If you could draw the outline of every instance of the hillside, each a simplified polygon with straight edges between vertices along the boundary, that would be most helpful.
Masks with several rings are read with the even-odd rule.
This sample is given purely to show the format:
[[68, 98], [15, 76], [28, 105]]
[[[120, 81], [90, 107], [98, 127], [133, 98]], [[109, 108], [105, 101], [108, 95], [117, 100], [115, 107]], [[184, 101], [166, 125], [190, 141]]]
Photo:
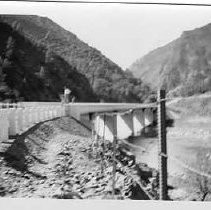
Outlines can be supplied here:
[[206, 25], [206, 26], [189, 31], [184, 31], [179, 38], [164, 46], [154, 50], [135, 62], [131, 65], [130, 70], [137, 78], [141, 78], [144, 82], [148, 83], [153, 89], [160, 87], [166, 88], [170, 95], [177, 96], [188, 96], [193, 95], [197, 93], [203, 93], [207, 91], [211, 90], [211, 24]]
[[176, 117], [175, 119], [179, 118], [183, 118], [185, 119], [189, 117], [197, 118], [197, 116], [199, 121], [201, 117], [210, 118], [211, 116], [211, 92], [206, 92], [208, 93], [193, 96], [187, 97], [179, 97], [174, 100], [167, 103], [167, 106], [171, 114], [172, 112], [174, 113]]
[[61, 94], [64, 86], [70, 87], [78, 101], [97, 101], [101, 100], [108, 101], [140, 102], [144, 100], [150, 91], [148, 87], [139, 79], [134, 78], [131, 74], [125, 72], [118, 66], [95, 49], [78, 39], [76, 35], [64, 29], [46, 17], [17, 15], [0, 15], [0, 28], [1, 26], [0, 37], [1, 41], [0, 46], [0, 66], [1, 70], [0, 93], [1, 100], [8, 98], [12, 98], [27, 100], [59, 100], [59, 94]]

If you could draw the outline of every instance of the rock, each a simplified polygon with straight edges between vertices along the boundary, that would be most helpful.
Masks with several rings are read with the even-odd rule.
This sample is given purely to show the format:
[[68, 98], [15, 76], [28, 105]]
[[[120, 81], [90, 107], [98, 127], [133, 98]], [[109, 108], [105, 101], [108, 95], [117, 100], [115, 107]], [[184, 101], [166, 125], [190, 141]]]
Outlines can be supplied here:
[[101, 183], [101, 186], [105, 186], [103, 187], [107, 186], [107, 183]]
[[124, 196], [128, 198], [130, 198], [132, 195], [132, 191], [126, 191], [128, 192], [124, 192]]
[[175, 190], [170, 190], [169, 193], [170, 198], [172, 198], [174, 200], [178, 200], [182, 198], [184, 199], [184, 198], [188, 196], [188, 193], [183, 189], [173, 189]]
[[71, 191], [72, 185], [70, 185], [66, 183], [66, 185], [65, 183], [62, 187], [62, 190], [66, 192], [67, 191]]
[[113, 167], [108, 167], [106, 170], [107, 173], [109, 173], [113, 172]]
[[1, 186], [0, 187], [0, 196], [5, 196], [6, 195], [6, 191], [5, 187]]
[[74, 173], [72, 172], [70, 172], [69, 177], [73, 178], [74, 177]]
[[98, 181], [104, 178], [106, 176], [102, 175], [100, 175], [96, 177], [95, 180]]
[[38, 195], [38, 197], [43, 198], [45, 198], [45, 195]]
[[9, 172], [9, 170], [7, 170], [2, 173], [3, 175], [7, 175]]
[[56, 183], [52, 183], [51, 187], [52, 185], [52, 188], [57, 188], [62, 185], [59, 185], [61, 184]]
[[9, 192], [7, 193], [13, 193], [17, 191], [19, 189], [17, 187], [13, 187], [7, 191]]
[[81, 148], [80, 151], [82, 152], [86, 152], [88, 150], [84, 148]]
[[39, 184], [41, 184], [45, 183], [45, 180], [40, 180]]
[[75, 174], [74, 177], [74, 179], [79, 179], [79, 175], [77, 174]]
[[24, 174], [23, 177], [27, 179], [30, 179], [30, 175], [28, 174]]
[[73, 190], [76, 191], [74, 190], [79, 190], [81, 187], [82, 186], [78, 184], [74, 184], [72, 187]]
[[30, 186], [30, 183], [28, 182], [24, 182], [24, 186], [26, 187]]
[[31, 192], [36, 191], [34, 187], [32, 187], [34, 186], [30, 187], [30, 189], [29, 189]]
[[106, 185], [108, 186], [105, 186], [104, 190], [107, 192], [112, 192], [112, 186], [110, 185]]
[[91, 180], [90, 177], [82, 177], [81, 179], [81, 183], [84, 183], [82, 184], [87, 183]]
[[92, 172], [88, 172], [87, 175], [92, 175]]
[[63, 152], [58, 153], [58, 155], [67, 156], [71, 155], [68, 153], [70, 152], [65, 151], [61, 151]]
[[79, 188], [79, 192], [84, 193], [84, 188], [81, 188], [80, 190]]
[[80, 180], [76, 180], [75, 183], [76, 184], [80, 184]]
[[71, 165], [73, 163], [73, 159], [69, 159], [67, 163], [69, 165]]
[[99, 188], [95, 189], [95, 193], [101, 192], [105, 190], [105, 186], [100, 186], [102, 187], [97, 187]]
[[[81, 195], [77, 192], [72, 191], [68, 186], [64, 186], [63, 190], [62, 188], [63, 192], [62, 195], [62, 199], [82, 199]], [[79, 191], [81, 191], [80, 189]]]
[[58, 188], [54, 193], [52, 196], [52, 198], [55, 198], [62, 199], [63, 197], [64, 192], [63, 192], [62, 188]]
[[125, 176], [120, 174], [121, 173], [117, 173], [116, 176], [116, 184], [115, 184], [117, 188], [122, 188], [120, 187], [124, 186], [125, 182]]
[[22, 174], [20, 171], [16, 171], [15, 174], [19, 176], [23, 175]]
[[55, 182], [50, 182], [49, 181], [48, 186], [52, 186], [54, 183]]
[[88, 188], [96, 188], [100, 186], [97, 184], [91, 180], [91, 181], [86, 184], [85, 187]]

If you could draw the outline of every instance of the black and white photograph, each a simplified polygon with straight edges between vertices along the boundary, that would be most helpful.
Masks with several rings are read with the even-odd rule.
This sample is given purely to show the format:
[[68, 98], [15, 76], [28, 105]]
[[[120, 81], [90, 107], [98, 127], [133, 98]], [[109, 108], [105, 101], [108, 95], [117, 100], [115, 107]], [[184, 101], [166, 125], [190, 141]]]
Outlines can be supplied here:
[[35, 1], [0, 1], [0, 201], [9, 198], [8, 202], [16, 199], [63, 200], [112, 200], [163, 201], [173, 203], [172, 201], [193, 201], [201, 203], [211, 201], [211, 3], [204, 1], [176, 1], [172, 3], [165, 1], [158, 3], [151, 1], [109, 1], [105, 2], [89, 1]]

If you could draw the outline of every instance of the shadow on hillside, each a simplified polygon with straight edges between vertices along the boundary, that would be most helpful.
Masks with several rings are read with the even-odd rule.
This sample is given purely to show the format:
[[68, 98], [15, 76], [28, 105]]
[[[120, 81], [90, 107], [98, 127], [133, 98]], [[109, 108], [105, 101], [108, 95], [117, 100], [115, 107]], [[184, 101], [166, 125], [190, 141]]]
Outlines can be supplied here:
[[43, 132], [42, 138], [39, 132], [35, 132], [42, 126], [43, 122], [42, 122], [38, 124], [37, 124], [21, 135], [13, 137], [14, 139], [13, 143], [12, 143], [2, 155], [8, 166], [13, 168], [24, 173], [30, 174], [31, 175], [37, 178], [44, 178], [46, 177], [41, 174], [36, 172], [30, 171], [29, 166], [35, 162], [37, 162], [40, 164], [48, 164], [39, 156], [42, 151], [46, 150], [44, 146], [48, 140], [46, 140], [48, 136], [48, 135]]

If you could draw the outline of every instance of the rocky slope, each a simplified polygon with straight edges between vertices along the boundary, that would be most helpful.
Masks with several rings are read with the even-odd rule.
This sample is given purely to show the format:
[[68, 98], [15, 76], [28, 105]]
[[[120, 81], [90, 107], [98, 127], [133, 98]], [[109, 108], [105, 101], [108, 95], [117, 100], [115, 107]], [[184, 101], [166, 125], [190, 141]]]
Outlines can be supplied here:
[[166, 88], [171, 94], [176, 95], [184, 95], [182, 96], [192, 95], [196, 93], [202, 93], [211, 90], [211, 24], [206, 25], [206, 26], [189, 31], [185, 31], [179, 38], [164, 46], [156, 49], [135, 62], [131, 65], [130, 69], [135, 76], [150, 84], [154, 89], [161, 87]]
[[78, 39], [76, 35], [64, 29], [46, 17], [14, 15], [0, 15], [1, 30], [0, 35], [1, 40], [0, 47], [0, 70], [1, 75], [0, 88], [1, 98], [4, 99], [9, 96], [17, 99], [17, 95], [22, 97], [26, 100], [53, 100], [58, 99], [64, 85], [72, 89], [73, 93], [79, 101], [94, 101], [102, 99], [106, 101], [124, 101], [135, 102], [142, 101], [149, 91], [148, 87], [142, 83], [141, 79], [136, 79], [130, 74], [126, 73], [118, 66], [95, 49]]
[[138, 180], [140, 178], [139, 174], [141, 174], [142, 182], [148, 189], [149, 192], [157, 197], [157, 189], [152, 190], [150, 179], [152, 176], [153, 170], [146, 167], [136, 166], [130, 163], [131, 161], [127, 155], [122, 158], [118, 157], [124, 166], [117, 164], [115, 191], [115, 197], [112, 196], [112, 186], [113, 168], [111, 155], [112, 149], [106, 149], [102, 159], [99, 155], [99, 147], [93, 147], [93, 140], [91, 137], [91, 132], [69, 117], [64, 117], [39, 124], [34, 127], [12, 141], [5, 142], [6, 147], [0, 154], [0, 197], [17, 198], [46, 198], [71, 199], [149, 199], [136, 182], [131, 177], [124, 173], [123, 169], [126, 168], [130, 171], [130, 175], [134, 174]]

